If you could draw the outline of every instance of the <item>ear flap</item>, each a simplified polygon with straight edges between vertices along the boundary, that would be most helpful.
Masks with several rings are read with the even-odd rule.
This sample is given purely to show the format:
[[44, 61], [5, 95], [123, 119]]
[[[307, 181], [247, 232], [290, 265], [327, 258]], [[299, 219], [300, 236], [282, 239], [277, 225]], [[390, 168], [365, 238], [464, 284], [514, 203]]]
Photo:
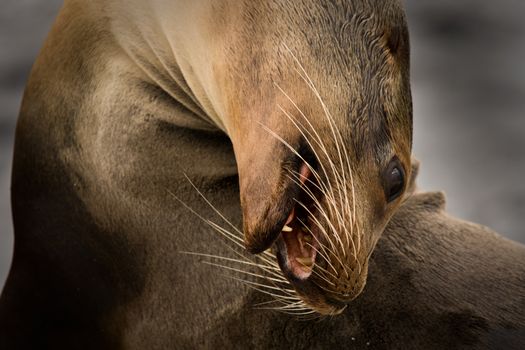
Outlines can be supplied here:
[[420, 162], [412, 156], [411, 161], [411, 175], [409, 179], [408, 180], [407, 189], [404, 195], [404, 200], [408, 199], [410, 197], [417, 191], [417, 187], [416, 180], [419, 170]]

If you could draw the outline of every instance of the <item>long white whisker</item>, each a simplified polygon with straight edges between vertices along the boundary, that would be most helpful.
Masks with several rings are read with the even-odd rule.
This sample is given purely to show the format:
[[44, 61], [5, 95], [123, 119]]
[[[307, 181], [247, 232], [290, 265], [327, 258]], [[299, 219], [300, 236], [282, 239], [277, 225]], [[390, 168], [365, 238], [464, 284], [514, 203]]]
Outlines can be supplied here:
[[[348, 202], [348, 196], [344, 188], [346, 181], [345, 169], [342, 154], [343, 153], [345, 154], [346, 162], [350, 170], [350, 163], [348, 157], [348, 151], [344, 145], [340, 131], [335, 122], [315, 85], [303, 66], [295, 55], [285, 43], [284, 45], [296, 63], [301, 68], [302, 74], [298, 70], [298, 73], [311, 89], [319, 101], [327, 118], [332, 134], [334, 138], [339, 159], [342, 168], [341, 174], [337, 171], [331, 162], [334, 174], [338, 179], [337, 183], [340, 192], [339, 195], [341, 200], [341, 204], [343, 207], [343, 201]], [[345, 232], [348, 232], [346, 228], [346, 224], [344, 220], [340, 223], [345, 228]], [[341, 147], [344, 147], [345, 152], [341, 152]], [[351, 236], [347, 236], [352, 240], [352, 244], [354, 245]], [[343, 253], [345, 253], [346, 249], [343, 249]], [[343, 199], [343, 194], [345, 198]]]
[[[274, 132], [270, 129], [261, 123], [258, 123], [266, 130], [271, 134], [275, 136], [278, 139], [298, 156], [302, 159], [305, 160], [299, 154], [298, 152], [294, 150], [292, 146], [287, 143], [287, 142]], [[340, 238], [337, 234], [334, 234], [335, 239], [337, 240], [342, 247], [343, 254], [345, 254], [344, 244], [343, 243]], [[334, 233], [337, 233], [337, 230], [333, 226], [328, 218], [327, 219], [328, 224], [332, 226]], [[327, 236], [330, 241], [329, 235], [327, 235]], [[322, 227], [320, 224], [318, 226]]]
[[[296, 200], [295, 200], [303, 209], [307, 211], [310, 216], [315, 222], [318, 227], [323, 233], [330, 243], [332, 241], [331, 238], [332, 235], [329, 235], [319, 221], [311, 211], [309, 208], [308, 208], [302, 203]], [[331, 222], [326, 218], [327, 223], [330, 227], [334, 233], [333, 237], [335, 237], [335, 240], [339, 242], [342, 246], [342, 242], [340, 238], [337, 234], [337, 231]], [[321, 212], [321, 208], [315, 208], [320, 212]], [[336, 250], [335, 246], [331, 247], [335, 250]]]
[[[321, 247], [323, 247], [329, 252], [327, 253], [332, 252], [335, 257], [336, 255], [328, 247], [324, 247], [324, 245], [320, 242], [316, 236], [307, 225], [305, 225], [299, 218], [299, 221], [309, 232], [316, 241], [320, 246]], [[337, 271], [335, 268], [331, 263], [329, 258], [325, 256], [318, 250], [317, 251], [325, 260], [334, 271], [337, 275]], [[309, 245], [314, 249], [316, 248], [314, 247], [308, 243], [305, 243]], [[338, 278], [336, 276], [332, 275], [334, 278]]]
[[[298, 121], [283, 108], [282, 106], [278, 105], [278, 107], [300, 132], [310, 147], [316, 159], [321, 160], [321, 159], [312, 144], [309, 138], [313, 138], [312, 134], [305, 128], [303, 124]], [[330, 178], [323, 164], [319, 161], [319, 164], [328, 184], [328, 187], [324, 185], [324, 183], [320, 177], [316, 177], [316, 179], [327, 191], [323, 190], [327, 195], [333, 193], [333, 187], [332, 189]], [[326, 148], [323, 148], [324, 145], [317, 140], [314, 139], [317, 145], [327, 154]], [[276, 85], [281, 91], [296, 107], [298, 109], [297, 105], [293, 102], [289, 96], [276, 84]], [[308, 120], [300, 110], [299, 111], [303, 116], [308, 122]], [[308, 133], [309, 137], [306, 136], [303, 130]]]
[[324, 237], [328, 242], [333, 250], [336, 251], [337, 249], [329, 234], [327, 233], [325, 228], [321, 225], [319, 221], [313, 214], [303, 203], [296, 201], [301, 207], [305, 209], [318, 228], [320, 229]]
[[[273, 286], [270, 286], [234, 277], [235, 276], [225, 276], [225, 277], [233, 279], [242, 283], [263, 293], [286, 300], [291, 300], [295, 301], [300, 300], [295, 294], [295, 290], [289, 290]], [[282, 295], [273, 293], [261, 288], [264, 288], [281, 292], [285, 293], [287, 295]]]
[[335, 286], [335, 284], [327, 279], [327, 278], [320, 273], [314, 270], [311, 271], [320, 278], [324, 280], [327, 283], [333, 286]]
[[[301, 115], [307, 123], [309, 127], [314, 133], [317, 140], [313, 139], [316, 143], [321, 149], [326, 156], [329, 161], [332, 160], [323, 142], [321, 136], [317, 132], [315, 128], [311, 123], [309, 119], [298, 106], [284, 90], [277, 84], [275, 84], [277, 87], [293, 105]], [[327, 181], [330, 188], [330, 192], [334, 193], [330, 178], [326, 170], [321, 162], [320, 163], [322, 169]], [[305, 131], [309, 133], [309, 135], [313, 138], [311, 134], [308, 130], [302, 123], [300, 123]], [[314, 152], [314, 148], [309, 141], [309, 144]], [[302, 135], [308, 140], [310, 140], [304, 134]], [[318, 160], [322, 159], [317, 155]], [[292, 117], [294, 120], [296, 119]]]
[[213, 209], [215, 213], [221, 217], [225, 222], [237, 232], [242, 235], [242, 232], [232, 223], [213, 205], [195, 185], [185, 173], [183, 174], [191, 185], [207, 204]]
[[287, 283], [287, 280], [283, 279], [279, 279], [247, 271], [224, 265], [211, 262], [207, 261], [204, 261], [203, 263], [209, 265], [222, 268], [233, 271], [248, 275], [259, 278], [268, 280], [273, 282], [280, 283]]

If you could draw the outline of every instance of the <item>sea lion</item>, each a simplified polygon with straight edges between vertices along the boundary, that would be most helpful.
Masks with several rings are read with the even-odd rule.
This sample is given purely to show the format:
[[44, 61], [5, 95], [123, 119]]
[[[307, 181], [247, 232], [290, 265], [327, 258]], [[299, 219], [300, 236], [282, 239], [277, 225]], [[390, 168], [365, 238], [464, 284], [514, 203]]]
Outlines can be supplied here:
[[[217, 279], [212, 268], [199, 275], [190, 272], [195, 258], [180, 252], [198, 252], [206, 248], [213, 212], [202, 202], [200, 194], [237, 228], [242, 222], [244, 244], [250, 253], [268, 254], [268, 248], [276, 250], [271, 262], [279, 265], [294, 301], [293, 309], [330, 315], [340, 313], [364, 288], [368, 267], [368, 259], [387, 222], [408, 194], [407, 180], [411, 175], [412, 114], [409, 81], [408, 35], [403, 10], [398, 1], [302, 2], [175, 1], [67, 0], [30, 75], [17, 127], [12, 186], [15, 249], [12, 268], [2, 298], [1, 319], [30, 337], [12, 338], [43, 344], [102, 347], [132, 344], [136, 337], [158, 333], [162, 345], [168, 339], [192, 343], [199, 339], [201, 324], [214, 324], [224, 310], [208, 310], [214, 299], [236, 303], [247, 291]], [[217, 247], [213, 254], [222, 255], [228, 248]], [[209, 279], [215, 279], [214, 288], [206, 288]]]

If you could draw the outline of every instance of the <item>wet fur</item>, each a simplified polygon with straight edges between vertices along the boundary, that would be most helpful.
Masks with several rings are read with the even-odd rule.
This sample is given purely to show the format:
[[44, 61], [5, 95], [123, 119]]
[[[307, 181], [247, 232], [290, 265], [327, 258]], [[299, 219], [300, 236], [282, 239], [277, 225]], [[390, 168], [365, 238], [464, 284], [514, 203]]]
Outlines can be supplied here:
[[[388, 227], [373, 256], [366, 290], [341, 317], [308, 322], [270, 311], [251, 308], [262, 297], [242, 284], [221, 277], [214, 266], [199, 264], [197, 259], [179, 251], [212, 252], [219, 255], [231, 254], [230, 249], [174, 197], [180, 198], [205, 218], [217, 217], [186, 180], [185, 173], [217, 208], [239, 228], [241, 219], [237, 165], [230, 139], [217, 129], [192, 99], [182, 93], [174, 98], [136, 67], [114, 41], [105, 16], [94, 15], [92, 6], [69, 0], [32, 71], [17, 127], [13, 173], [12, 196], [15, 231], [15, 251], [11, 271], [0, 301], [0, 349], [51, 348], [55, 349], [182, 348], [248, 346], [262, 348], [268, 346], [323, 347], [327, 344], [342, 347], [370, 342], [370, 348], [463, 348], [470, 343], [475, 349], [504, 342], [523, 342], [524, 247], [500, 238], [485, 228], [450, 218], [439, 209], [443, 199], [434, 195], [419, 195], [407, 202]], [[72, 30], [75, 35], [58, 35]]]

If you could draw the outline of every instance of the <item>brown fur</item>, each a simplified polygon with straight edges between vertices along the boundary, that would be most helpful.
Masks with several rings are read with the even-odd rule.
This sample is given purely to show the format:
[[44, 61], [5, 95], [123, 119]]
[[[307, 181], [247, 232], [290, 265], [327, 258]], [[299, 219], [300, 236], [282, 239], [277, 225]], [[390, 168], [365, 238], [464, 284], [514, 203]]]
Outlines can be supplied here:
[[[385, 206], [378, 175], [391, 153], [396, 153], [410, 175], [411, 112], [408, 85], [408, 50], [404, 22], [397, 3], [369, 1], [350, 3], [346, 14], [336, 6], [286, 7], [288, 12], [250, 1], [241, 6], [193, 6], [194, 2], [164, 2], [176, 8], [151, 8], [153, 2], [83, 1], [67, 1], [34, 67], [27, 87], [17, 128], [12, 186], [15, 250], [12, 268], [0, 302], [0, 348], [195, 348], [215, 345], [275, 345], [303, 347], [306, 338], [314, 344], [349, 339], [355, 332], [344, 323], [353, 318], [354, 302], [344, 316], [305, 337], [295, 322], [292, 333], [276, 334], [291, 319], [268, 311], [254, 311], [249, 307], [258, 296], [246, 287], [221, 278], [212, 266], [196, 264], [195, 258], [180, 251], [209, 252], [226, 257], [232, 251], [209, 234], [210, 228], [179, 202], [187, 203], [205, 219], [220, 220], [189, 184], [186, 175], [221, 212], [239, 228], [242, 216], [248, 247], [257, 252], [282, 224], [294, 193], [283, 175], [291, 157], [284, 146], [255, 125], [258, 120], [285, 137], [296, 148], [299, 144], [298, 132], [274, 109], [277, 103], [289, 108], [291, 103], [265, 82], [277, 82], [312, 119], [320, 133], [328, 135], [322, 109], [291, 66], [294, 62], [277, 43], [283, 38], [316, 83], [347, 143], [355, 178], [360, 223], [367, 239], [360, 261], [365, 264], [386, 224], [402, 200]], [[407, 280], [386, 274], [372, 262], [370, 281], [381, 287], [361, 309], [365, 337], [383, 334], [385, 343], [395, 341], [398, 327], [412, 323], [389, 323], [387, 308], [411, 299], [389, 299], [392, 290], [417, 291]], [[420, 252], [418, 240], [403, 240], [412, 229], [405, 225], [393, 231], [402, 237], [383, 253], [400, 245], [418, 251], [424, 262], [438, 254], [431, 248], [441, 242], [463, 251], [461, 239], [442, 240], [448, 220], [439, 221], [442, 214], [429, 216], [429, 238]], [[486, 241], [497, 250], [491, 257], [502, 256], [500, 269], [507, 265], [517, 274], [520, 267], [504, 259], [507, 252], [521, 257], [522, 248], [479, 231], [480, 242]], [[472, 296], [463, 289], [451, 290], [450, 308], [462, 317], [444, 316], [444, 324], [462, 324], [464, 306]], [[500, 284], [513, 289], [509, 304], [520, 306], [518, 276], [502, 282], [494, 270], [488, 273], [497, 297], [501, 296]], [[427, 314], [439, 322], [443, 309], [433, 309], [436, 298], [427, 299], [422, 291], [412, 311], [418, 317]], [[317, 290], [304, 296], [318, 308], [326, 307], [326, 294]], [[330, 46], [320, 45], [344, 28], [354, 34]], [[436, 344], [425, 325], [412, 344]], [[471, 308], [490, 320], [496, 309], [484, 302]], [[432, 290], [435, 282], [422, 265], [421, 284]], [[237, 339], [236, 327], [251, 319], [242, 339]], [[512, 325], [523, 326], [523, 321], [512, 312], [506, 311]], [[326, 23], [292, 22], [303, 18], [326, 19]], [[463, 231], [464, 224], [451, 220], [451, 232]], [[363, 274], [359, 283], [351, 287], [358, 293], [365, 284]], [[222, 328], [231, 321], [236, 325], [228, 333]], [[325, 51], [334, 54], [334, 60], [323, 60]], [[270, 19], [279, 21], [274, 27], [263, 25]], [[475, 249], [472, 264], [481, 265]], [[450, 264], [461, 277], [468, 273]], [[260, 43], [238, 53], [248, 43]], [[403, 259], [395, 273], [403, 274]], [[443, 261], [450, 259], [445, 250], [441, 252]], [[406, 212], [401, 222], [411, 222]], [[391, 266], [382, 260], [378, 266]], [[415, 218], [420, 209], [413, 207]]]

